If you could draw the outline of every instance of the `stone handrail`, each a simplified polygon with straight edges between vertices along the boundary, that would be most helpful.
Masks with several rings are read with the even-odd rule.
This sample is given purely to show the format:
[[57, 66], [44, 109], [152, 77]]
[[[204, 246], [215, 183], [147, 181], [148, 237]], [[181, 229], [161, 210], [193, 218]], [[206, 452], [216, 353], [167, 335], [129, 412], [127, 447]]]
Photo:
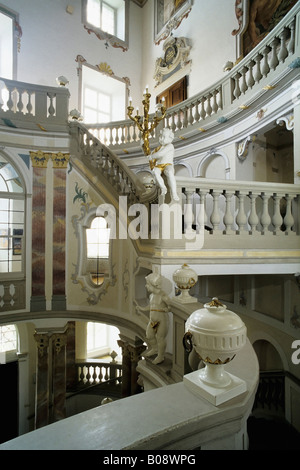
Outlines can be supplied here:
[[220, 406], [215, 406], [191, 392], [182, 382], [165, 386], [104, 405], [41, 428], [0, 445], [0, 450], [135, 450], [193, 450], [200, 449], [228, 450], [247, 449], [247, 435], [246, 422], [252, 408], [258, 382], [259, 367], [256, 355], [248, 340], [245, 346], [230, 363], [226, 365], [226, 370], [246, 382], [247, 391], [241, 395], [230, 400]]
[[70, 92], [64, 87], [48, 87], [11, 80], [5, 79], [0, 77], [0, 123], [12, 128], [31, 128], [36, 125], [42, 130], [60, 130], [60, 126], [66, 126], [68, 123], [68, 108]]
[[84, 159], [86, 163], [97, 169], [100, 173], [110, 185], [111, 189], [115, 191], [117, 196], [127, 196], [130, 203], [138, 202], [145, 203], [150, 201], [156, 196], [157, 190], [147, 191], [142, 183], [131, 169], [114, 153], [89, 132], [83, 125], [76, 121], [70, 123], [70, 132], [73, 137], [72, 154], [76, 156], [80, 159]]
[[[300, 6], [299, 1], [283, 19], [246, 57], [241, 60], [219, 81], [197, 95], [190, 98], [179, 104], [168, 109], [164, 121], [164, 127], [170, 127], [178, 139], [200, 130], [205, 131], [214, 126], [226, 123], [232, 116], [243, 111], [248, 105], [240, 101], [243, 99], [249, 103], [273, 89], [280, 77], [283, 77], [297, 67], [299, 52], [299, 44], [295, 37], [295, 32], [299, 29], [300, 19]], [[135, 124], [130, 119], [106, 124], [86, 124], [87, 128], [106, 145], [116, 150], [120, 148], [130, 149], [139, 145], [140, 133]], [[153, 132], [152, 139], [156, 137], [157, 133]]]

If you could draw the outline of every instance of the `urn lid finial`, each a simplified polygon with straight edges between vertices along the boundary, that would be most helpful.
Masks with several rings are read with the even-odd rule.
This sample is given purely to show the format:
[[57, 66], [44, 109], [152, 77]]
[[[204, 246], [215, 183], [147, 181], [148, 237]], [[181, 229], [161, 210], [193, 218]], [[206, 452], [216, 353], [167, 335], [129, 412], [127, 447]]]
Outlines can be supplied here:
[[224, 305], [219, 301], [217, 297], [213, 297], [211, 303], [210, 301], [208, 305], [212, 307], [224, 307]]

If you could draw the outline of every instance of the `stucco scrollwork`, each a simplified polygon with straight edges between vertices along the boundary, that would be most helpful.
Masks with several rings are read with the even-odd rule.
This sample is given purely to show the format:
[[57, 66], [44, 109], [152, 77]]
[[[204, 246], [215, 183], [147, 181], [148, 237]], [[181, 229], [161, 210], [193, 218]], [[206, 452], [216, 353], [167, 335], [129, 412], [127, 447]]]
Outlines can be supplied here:
[[[111, 246], [109, 250], [110, 255], [107, 261], [107, 273], [101, 285], [94, 285], [91, 279], [90, 273], [87, 265], [86, 242], [86, 230], [90, 225], [92, 220], [96, 215], [96, 206], [86, 201], [88, 195], [83, 190], [79, 193], [77, 185], [76, 195], [73, 200], [73, 204], [78, 200], [80, 203], [80, 209], [81, 215], [75, 215], [71, 218], [75, 236], [78, 241], [77, 262], [72, 264], [75, 269], [71, 276], [71, 279], [74, 284], [80, 285], [82, 291], [87, 294], [87, 301], [89, 305], [96, 305], [107, 293], [109, 288], [115, 286], [117, 279], [115, 272], [115, 264], [112, 263], [112, 259]], [[75, 197], [79, 194], [84, 194], [84, 199]]]
[[191, 63], [191, 61], [189, 58], [191, 47], [187, 38], [183, 37], [176, 38], [172, 36], [166, 40], [163, 47], [164, 55], [163, 57], [156, 60], [154, 78], [157, 81], [156, 86], [162, 83], [163, 79], [170, 75], [179, 69], [183, 68]]
[[249, 136], [242, 141], [237, 144], [237, 156], [241, 161], [245, 160], [248, 154], [248, 150], [250, 143], [254, 141], [256, 137], [254, 134], [253, 136]]

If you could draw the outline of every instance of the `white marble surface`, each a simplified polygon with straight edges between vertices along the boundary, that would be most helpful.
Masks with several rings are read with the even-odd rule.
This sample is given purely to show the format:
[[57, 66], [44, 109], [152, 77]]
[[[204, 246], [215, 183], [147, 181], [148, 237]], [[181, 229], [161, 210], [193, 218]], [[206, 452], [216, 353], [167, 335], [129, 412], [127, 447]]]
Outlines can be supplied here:
[[0, 445], [0, 450], [101, 450], [144, 449], [148, 450], [159, 449], [173, 449], [182, 450], [193, 449], [207, 445], [211, 446], [214, 441], [237, 435], [242, 431], [253, 404], [258, 378], [258, 365], [255, 353], [248, 340], [246, 345], [236, 358], [227, 366], [227, 370], [247, 382], [247, 392], [223, 404], [216, 406], [190, 392], [185, 386], [183, 382], [163, 387], [101, 406], [37, 430]]

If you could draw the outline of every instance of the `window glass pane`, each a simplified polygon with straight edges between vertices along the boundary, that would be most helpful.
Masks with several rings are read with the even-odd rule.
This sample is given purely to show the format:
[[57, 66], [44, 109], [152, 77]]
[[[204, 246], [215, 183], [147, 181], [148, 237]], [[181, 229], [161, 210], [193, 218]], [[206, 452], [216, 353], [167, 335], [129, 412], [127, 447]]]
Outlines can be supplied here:
[[86, 230], [87, 244], [87, 258], [109, 258], [109, 248], [110, 230], [107, 226], [105, 218], [101, 217], [95, 217], [91, 224], [91, 228]]
[[18, 175], [14, 169], [10, 164], [5, 164], [7, 165], [2, 165], [4, 166], [0, 169], [0, 173], [2, 177], [6, 180], [14, 179], [14, 178], [18, 177]]
[[102, 5], [102, 9], [101, 28], [102, 30], [109, 33], [113, 35], [115, 35], [115, 10], [105, 3], [103, 1]]
[[87, 19], [88, 23], [89, 23], [99, 28], [100, 28], [101, 25], [100, 20], [100, 0], [88, 0], [87, 3]]
[[97, 93], [96, 91], [86, 87], [85, 90], [85, 105], [91, 108], [97, 109]]
[[109, 114], [105, 114], [100, 112], [98, 114], [98, 118], [97, 122], [100, 123], [106, 123], [110, 121], [110, 116]]
[[104, 217], [95, 217], [92, 222], [91, 224], [91, 228], [95, 228], [99, 229], [102, 228], [106, 228], [107, 226], [107, 225], [106, 221]]
[[22, 184], [20, 178], [16, 178], [16, 179], [8, 181], [7, 183], [9, 192], [23, 192], [23, 189]]
[[107, 327], [105, 324], [89, 322], [87, 326], [87, 352], [95, 349], [99, 349], [107, 346]]
[[8, 222], [8, 216], [9, 212], [8, 211], [4, 211], [0, 210], [0, 227], [3, 227], [3, 224], [7, 224]]
[[4, 352], [9, 351], [16, 350], [17, 346], [17, 333], [16, 329], [14, 325], [7, 325], [3, 326], [0, 326], [0, 352]]
[[88, 108], [85, 108], [84, 113], [85, 122], [90, 123], [97, 123], [97, 112], [96, 110], [92, 110]]
[[1, 249], [0, 251], [0, 272], [3, 273], [7, 273], [8, 271], [8, 262], [6, 261], [2, 261], [1, 258]]
[[20, 272], [22, 269], [22, 262], [20, 261], [13, 261], [9, 264], [11, 264], [10, 269], [11, 272]]
[[6, 183], [2, 177], [0, 175], [0, 191], [3, 192], [4, 192], [8, 190], [7, 187]]
[[110, 113], [111, 101], [110, 95], [104, 94], [100, 92], [98, 95], [98, 109], [102, 110], [100, 111], [105, 111], [106, 113]]

